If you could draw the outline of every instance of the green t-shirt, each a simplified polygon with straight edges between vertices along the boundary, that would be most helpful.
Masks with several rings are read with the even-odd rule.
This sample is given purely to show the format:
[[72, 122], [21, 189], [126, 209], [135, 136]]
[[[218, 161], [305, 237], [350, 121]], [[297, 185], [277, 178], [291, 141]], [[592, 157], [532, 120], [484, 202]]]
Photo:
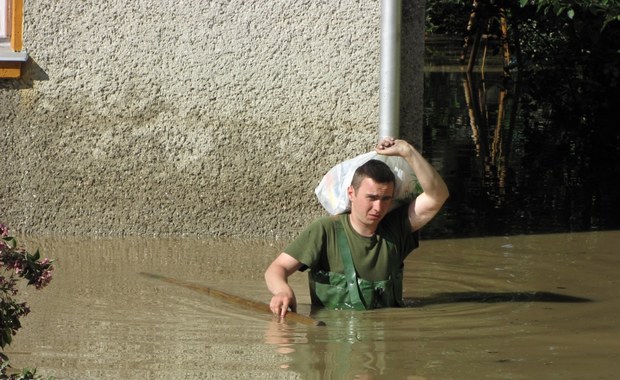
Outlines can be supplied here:
[[[335, 229], [335, 222], [339, 217], [345, 231], [352, 255], [355, 268], [359, 277], [371, 281], [378, 281], [385, 280], [390, 277], [392, 265], [400, 268], [404, 260], [411, 251], [418, 247], [418, 232], [412, 232], [408, 216], [408, 206], [402, 206], [388, 213], [380, 223], [374, 236], [370, 237], [365, 237], [357, 233], [351, 226], [348, 213], [339, 215], [320, 218], [311, 223], [284, 251], [304, 264], [300, 270], [322, 270], [326, 272], [344, 273], [342, 261], [338, 250]], [[391, 241], [398, 251], [399, 263], [390, 263], [387, 241]]]

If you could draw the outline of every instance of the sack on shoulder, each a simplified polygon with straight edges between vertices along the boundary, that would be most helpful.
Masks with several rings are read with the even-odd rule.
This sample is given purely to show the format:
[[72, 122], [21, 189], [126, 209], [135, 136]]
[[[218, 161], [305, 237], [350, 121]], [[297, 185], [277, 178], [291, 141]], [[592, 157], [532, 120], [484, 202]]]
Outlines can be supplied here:
[[384, 162], [388, 165], [395, 175], [396, 180], [394, 197], [395, 201], [392, 206], [392, 209], [404, 203], [407, 203], [414, 199], [419, 189], [419, 185], [416, 177], [406, 160], [398, 156], [385, 156], [372, 151], [355, 157], [337, 164], [328, 171], [315, 189], [315, 193], [319, 201], [329, 214], [334, 215], [346, 212], [350, 210], [350, 202], [348, 198], [347, 190], [351, 183], [355, 170], [360, 166], [372, 159], [380, 160]]

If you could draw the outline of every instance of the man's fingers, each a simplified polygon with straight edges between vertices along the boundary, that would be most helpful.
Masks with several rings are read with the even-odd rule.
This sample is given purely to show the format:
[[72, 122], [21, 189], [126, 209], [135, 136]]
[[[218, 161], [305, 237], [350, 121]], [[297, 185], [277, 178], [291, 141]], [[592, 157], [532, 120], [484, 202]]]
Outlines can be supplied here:
[[273, 314], [280, 317], [284, 317], [288, 311], [289, 309], [289, 301], [286, 299], [277, 299], [275, 296], [270, 303], [270, 308]]
[[395, 145], [395, 139], [391, 137], [385, 137], [381, 139], [377, 145], [377, 148], [380, 149], [384, 149], [392, 146]]
[[281, 308], [279, 300], [278, 300], [274, 297], [271, 302], [270, 304], [270, 308], [273, 314], [275, 315], [279, 315], [280, 313]]
[[283, 302], [280, 309], [280, 314], [279, 312], [280, 317], [284, 317], [288, 311], [288, 302], [284, 301], [286, 302]]

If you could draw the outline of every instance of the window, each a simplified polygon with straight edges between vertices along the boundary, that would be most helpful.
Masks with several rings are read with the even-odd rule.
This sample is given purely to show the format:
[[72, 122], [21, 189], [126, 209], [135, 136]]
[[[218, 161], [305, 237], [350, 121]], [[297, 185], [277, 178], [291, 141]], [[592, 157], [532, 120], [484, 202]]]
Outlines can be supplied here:
[[5, 43], [10, 34], [9, 33], [10, 22], [8, 4], [7, 0], [0, 0], [0, 43]]
[[21, 66], [28, 58], [27, 52], [23, 51], [22, 44], [23, 10], [23, 0], [0, 0], [0, 78], [18, 78], [21, 74]]

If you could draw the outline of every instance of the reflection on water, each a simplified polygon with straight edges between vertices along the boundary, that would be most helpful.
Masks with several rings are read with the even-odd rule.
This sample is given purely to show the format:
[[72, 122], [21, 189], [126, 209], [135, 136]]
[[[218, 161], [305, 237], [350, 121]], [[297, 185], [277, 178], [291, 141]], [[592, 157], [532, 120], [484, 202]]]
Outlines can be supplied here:
[[[32, 308], [8, 353], [17, 366], [34, 365], [44, 374], [63, 379], [219, 379], [223, 378], [268, 379], [467, 379], [586, 378], [613, 379], [620, 368], [620, 294], [617, 271], [620, 259], [615, 253], [620, 232], [600, 232], [426, 241], [407, 261], [404, 287], [408, 308], [358, 312], [317, 310], [312, 316], [326, 322], [326, 327], [276, 323], [269, 314], [253, 312], [186, 288], [138, 275], [142, 271], [160, 273], [217, 288], [254, 300], [267, 302], [269, 296], [262, 279], [263, 270], [282, 248], [280, 242], [249, 242], [222, 240], [166, 239], [20, 239], [58, 259], [58, 268], [50, 287], [40, 292], [28, 289], [25, 296]], [[292, 279], [304, 314], [311, 313], [305, 275], [297, 274]]]
[[[424, 236], [445, 238], [513, 234], [620, 229], [620, 198], [615, 195], [620, 174], [620, 132], [615, 121], [619, 99], [601, 84], [599, 93], [584, 95], [577, 91], [566, 94], [566, 83], [541, 87], [536, 83], [541, 78], [514, 72], [512, 80], [505, 80], [500, 65], [488, 66], [485, 70], [466, 75], [463, 67], [456, 65], [461, 40], [429, 39], [427, 46], [427, 65], [425, 69], [424, 152], [442, 173], [451, 191], [451, 196], [441, 216], [429, 226]], [[582, 88], [575, 76], [566, 80], [575, 88]], [[597, 96], [604, 101], [592, 101]]]

